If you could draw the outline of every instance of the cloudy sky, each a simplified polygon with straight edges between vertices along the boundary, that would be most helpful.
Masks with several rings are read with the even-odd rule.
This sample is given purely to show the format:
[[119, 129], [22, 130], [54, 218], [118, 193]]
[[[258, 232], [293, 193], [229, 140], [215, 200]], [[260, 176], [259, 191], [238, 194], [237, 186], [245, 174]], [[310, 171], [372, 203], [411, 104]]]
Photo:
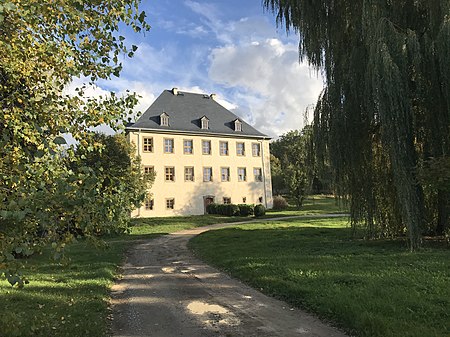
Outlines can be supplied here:
[[292, 129], [297, 129], [303, 126], [305, 109], [315, 103], [323, 85], [317, 73], [305, 64], [300, 64], [298, 54], [298, 37], [293, 34], [287, 36], [283, 28], [277, 29], [274, 16], [270, 13], [264, 12], [260, 0], [214, 0], [208, 1], [196, 0], [169, 0], [149, 1], [143, 0], [141, 7], [148, 15], [147, 21], [153, 28], [144, 34], [125, 33], [128, 42], [138, 45], [138, 50], [133, 59], [123, 59], [123, 73], [119, 79], [99, 83], [100, 89], [121, 92], [127, 89], [134, 91], [142, 96], [138, 109], [144, 111], [164, 89], [176, 87], [180, 90], [203, 93], [216, 93], [220, 103], [270, 137], [276, 137]]

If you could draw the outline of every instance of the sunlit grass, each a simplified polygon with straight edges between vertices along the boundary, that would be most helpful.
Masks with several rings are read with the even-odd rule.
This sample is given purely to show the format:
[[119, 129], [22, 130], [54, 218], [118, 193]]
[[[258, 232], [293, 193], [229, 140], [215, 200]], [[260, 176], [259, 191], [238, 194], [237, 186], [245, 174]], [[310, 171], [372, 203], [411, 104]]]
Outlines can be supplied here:
[[190, 245], [201, 258], [262, 291], [315, 313], [326, 320], [330, 320], [355, 336], [418, 336], [450, 336], [450, 249], [433, 242], [418, 253], [409, 253], [405, 241], [364, 241], [353, 237], [345, 219], [311, 219], [247, 225], [207, 232], [191, 240]]
[[275, 210], [267, 210], [267, 216], [272, 216], [275, 214], [278, 216], [284, 216], [307, 215], [319, 214], [330, 213], [328, 214], [337, 213], [347, 213], [348, 209], [343, 200], [338, 200], [332, 196], [324, 195], [316, 195], [307, 197], [300, 208], [298, 208], [292, 204], [291, 200], [287, 209], [279, 211]]
[[[22, 261], [25, 267], [23, 271], [31, 282], [22, 289], [13, 288], [5, 281], [0, 281], [0, 336], [36, 336], [75, 337], [80, 336], [99, 337], [108, 335], [108, 306], [110, 287], [117, 275], [118, 269], [123, 260], [125, 250], [138, 241], [152, 239], [168, 233], [216, 223], [252, 220], [252, 217], [228, 217], [213, 215], [200, 216], [134, 219], [130, 235], [106, 239], [109, 249], [99, 249], [83, 241], [71, 245], [67, 250], [67, 256], [72, 260], [66, 265], [61, 265], [50, 260], [48, 251], [41, 255], [36, 255]], [[277, 216], [284, 213], [268, 213], [268, 217]], [[334, 200], [328, 199], [324, 201], [328, 205]], [[317, 202], [314, 207], [322, 207]]]
[[73, 244], [68, 247], [66, 256], [71, 260], [66, 266], [50, 260], [50, 251], [46, 251], [43, 255], [36, 255], [22, 261], [24, 265], [23, 272], [31, 282], [22, 289], [13, 288], [5, 281], [0, 281], [0, 336], [36, 336], [93, 337], [108, 336], [108, 305], [110, 288], [117, 274], [119, 267], [123, 260], [125, 250], [139, 240], [149, 240], [168, 233], [221, 222], [238, 221], [244, 219], [239, 217], [200, 216], [134, 219], [130, 234], [106, 239], [107, 249], [98, 248], [84, 241]]
[[0, 295], [2, 306], [0, 306], [0, 336], [105, 336], [107, 332], [107, 319], [109, 290], [115, 275], [117, 268], [123, 257], [123, 251], [127, 245], [125, 240], [117, 240], [111, 241], [110, 249], [97, 249], [85, 242], [76, 243], [68, 248], [67, 256], [71, 258], [70, 264], [62, 265], [49, 260], [49, 251], [40, 256], [35, 256], [23, 261], [26, 267], [24, 271], [31, 282], [22, 289], [13, 288], [3, 280], [0, 284]]

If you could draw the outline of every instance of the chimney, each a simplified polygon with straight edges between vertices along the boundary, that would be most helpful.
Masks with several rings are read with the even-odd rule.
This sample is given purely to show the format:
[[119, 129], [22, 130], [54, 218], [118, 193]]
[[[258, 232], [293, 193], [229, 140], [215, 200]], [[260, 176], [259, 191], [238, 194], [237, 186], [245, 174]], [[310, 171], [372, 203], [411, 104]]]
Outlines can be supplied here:
[[211, 99], [214, 100], [216, 99], [216, 94], [212, 93], [210, 96]]
[[178, 88], [173, 87], [175, 88], [172, 89], [173, 95], [177, 96], [175, 95], [178, 95]]

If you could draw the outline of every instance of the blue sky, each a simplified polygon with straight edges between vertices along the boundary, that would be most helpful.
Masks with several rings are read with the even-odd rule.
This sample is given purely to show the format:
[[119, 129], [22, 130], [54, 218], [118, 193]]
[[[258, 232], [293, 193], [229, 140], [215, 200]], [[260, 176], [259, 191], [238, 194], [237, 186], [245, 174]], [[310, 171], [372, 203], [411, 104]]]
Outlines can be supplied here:
[[197, 1], [193, 0], [170, 0], [148, 1], [143, 0], [141, 7], [147, 14], [147, 21], [153, 28], [144, 34], [135, 34], [128, 30], [123, 32], [128, 42], [139, 46], [133, 59], [123, 58], [123, 71], [121, 77], [107, 82], [100, 82], [96, 92], [111, 90], [122, 93], [127, 89], [135, 91], [142, 96], [138, 109], [143, 112], [164, 89], [176, 87], [180, 90], [205, 93], [216, 93], [220, 103], [270, 137], [276, 137], [292, 129], [302, 128], [304, 121], [304, 112], [307, 106], [314, 104], [323, 86], [321, 78], [305, 64], [300, 64], [298, 54], [298, 37], [293, 34], [287, 36], [283, 28], [276, 28], [275, 19], [272, 13], [264, 12], [260, 0]]

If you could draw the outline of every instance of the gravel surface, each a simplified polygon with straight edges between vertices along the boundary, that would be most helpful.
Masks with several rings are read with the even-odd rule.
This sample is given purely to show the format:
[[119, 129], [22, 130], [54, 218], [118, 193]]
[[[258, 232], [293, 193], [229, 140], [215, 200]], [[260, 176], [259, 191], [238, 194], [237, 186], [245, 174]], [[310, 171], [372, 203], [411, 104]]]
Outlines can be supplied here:
[[160, 337], [197, 337], [210, 336], [225, 337], [278, 336], [282, 337], [301, 336], [345, 337], [343, 333], [323, 323], [316, 318], [298, 309], [290, 307], [287, 303], [268, 297], [257, 291], [196, 259], [187, 248], [187, 242], [194, 236], [205, 231], [230, 226], [235, 224], [220, 224], [179, 232], [138, 244], [130, 250], [123, 268], [123, 277], [112, 287], [112, 336], [129, 337], [145, 336]]

